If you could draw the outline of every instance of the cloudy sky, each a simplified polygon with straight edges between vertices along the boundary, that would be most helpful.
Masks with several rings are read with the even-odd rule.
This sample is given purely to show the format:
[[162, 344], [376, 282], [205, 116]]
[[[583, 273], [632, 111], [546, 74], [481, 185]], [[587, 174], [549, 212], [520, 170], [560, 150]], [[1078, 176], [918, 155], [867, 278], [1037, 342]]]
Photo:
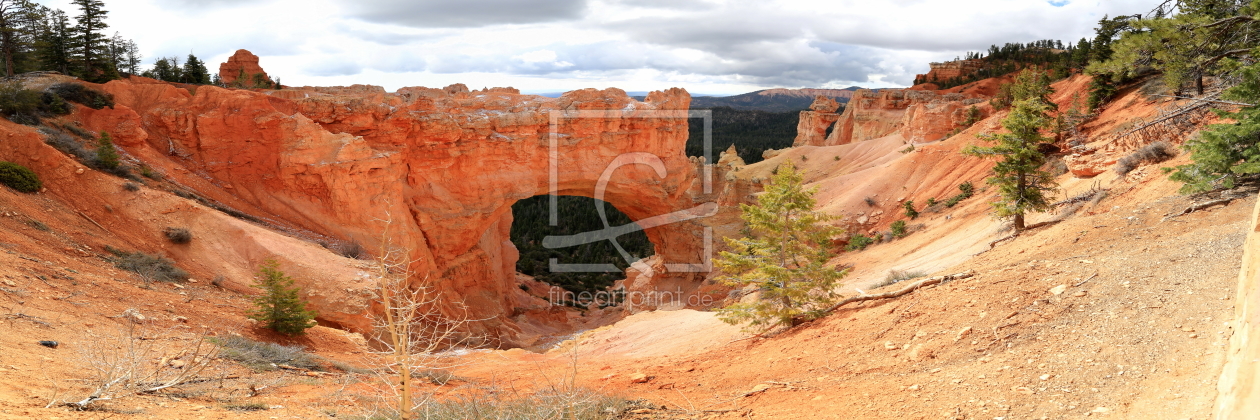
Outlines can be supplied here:
[[[1048, 38], [1072, 40], [1091, 35], [1094, 24], [1105, 15], [1144, 13], [1158, 0], [832, 0], [826, 1], [612, 0], [105, 0], [110, 29], [138, 42], [149, 66], [155, 57], [194, 54], [206, 61], [212, 72], [236, 49], [245, 48], [260, 56], [263, 68], [287, 85], [379, 84], [390, 90], [405, 86], [439, 87], [462, 82], [470, 87], [513, 86], [527, 92], [552, 92], [591, 87], [644, 91], [679, 86], [693, 93], [734, 94], [772, 87], [892, 87], [909, 85], [916, 73], [926, 73], [929, 61], [944, 61], [995, 43], [1024, 42]], [[67, 0], [35, 0], [75, 15], [79, 14]]]

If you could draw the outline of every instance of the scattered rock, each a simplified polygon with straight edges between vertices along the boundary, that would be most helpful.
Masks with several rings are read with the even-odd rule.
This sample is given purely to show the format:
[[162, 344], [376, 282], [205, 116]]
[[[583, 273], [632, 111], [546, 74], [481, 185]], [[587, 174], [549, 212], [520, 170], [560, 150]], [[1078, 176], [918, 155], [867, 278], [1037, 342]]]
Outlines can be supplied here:
[[188, 318], [183, 316], [176, 316], [172, 318], [174, 319], [172, 320], [183, 323], [187, 323], [188, 322]]
[[886, 341], [884, 344], [885, 349], [891, 351], [897, 350], [900, 347], [891, 341]]
[[3, 281], [4, 284], [9, 287], [15, 287], [18, 285], [14, 282], [6, 279], [6, 280]]
[[1044, 374], [1039, 377], [1040, 380], [1044, 381], [1048, 380], [1051, 376], [1050, 374]]
[[1060, 284], [1060, 285], [1054, 287], [1050, 289], [1050, 293], [1056, 295], [1061, 295], [1067, 289], [1068, 285], [1064, 284]]
[[653, 378], [643, 373], [635, 373], [630, 376], [630, 383], [645, 383], [651, 380]]
[[133, 308], [129, 308], [122, 313], [122, 317], [127, 319], [135, 323], [142, 323], [148, 319], [137, 310]]
[[762, 383], [755, 386], [748, 392], [744, 395], [750, 395], [766, 391], [767, 390], [772, 387], [770, 384]]
[[42, 346], [55, 349], [60, 345], [57, 341], [45, 340], [44, 341], [40, 341], [37, 343]]
[[1036, 392], [1031, 389], [1032, 388], [1026, 387], [1021, 386], [1019, 387], [1015, 387], [1014, 390], [1019, 393], [1026, 395], [1032, 395]]
[[1091, 411], [1094, 413], [1105, 414], [1110, 413], [1111, 410], [1109, 408], [1100, 406]]
[[925, 348], [923, 344], [917, 344], [911, 348], [907, 354], [908, 358], [913, 361], [920, 361], [925, 359], [934, 357], [934, 353], [931, 349]]
[[973, 329], [971, 326], [968, 326], [959, 331], [954, 339], [954, 342], [958, 342], [971, 333]]
[[1087, 295], [1088, 294], [1084, 291], [1078, 291], [1071, 295], [1074, 297], [1082, 297]]
[[917, 391], [922, 387], [918, 384], [916, 384], [908, 387], [907, 386], [907, 390], [912, 391]]
[[1187, 326], [1188, 327], [1183, 327], [1180, 329], [1184, 332], [1194, 332], [1196, 331], [1192, 328]]

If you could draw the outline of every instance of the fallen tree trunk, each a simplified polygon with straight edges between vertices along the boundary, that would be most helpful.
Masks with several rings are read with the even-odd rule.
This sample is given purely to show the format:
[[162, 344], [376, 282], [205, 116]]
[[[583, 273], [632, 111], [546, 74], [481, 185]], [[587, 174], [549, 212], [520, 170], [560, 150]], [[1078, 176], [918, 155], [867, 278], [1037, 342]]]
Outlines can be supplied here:
[[969, 278], [975, 275], [974, 271], [966, 271], [968, 272], [959, 273], [943, 276], [934, 277], [919, 281], [904, 288], [899, 290], [885, 293], [870, 295], [862, 295], [844, 299], [837, 303], [826, 309], [826, 312], [832, 312], [845, 305], [850, 303], [874, 300], [888, 299], [903, 296], [923, 287], [939, 284], [948, 281]]

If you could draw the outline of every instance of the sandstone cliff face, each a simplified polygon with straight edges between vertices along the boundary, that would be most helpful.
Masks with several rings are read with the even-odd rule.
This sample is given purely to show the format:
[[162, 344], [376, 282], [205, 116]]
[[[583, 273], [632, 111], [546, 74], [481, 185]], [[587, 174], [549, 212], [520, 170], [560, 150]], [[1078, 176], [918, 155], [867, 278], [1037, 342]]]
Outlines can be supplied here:
[[975, 105], [987, 116], [988, 108], [980, 99], [961, 94], [940, 94], [929, 91], [907, 90], [858, 90], [839, 118], [834, 129], [822, 145], [840, 145], [880, 138], [901, 131], [907, 142], [923, 142], [941, 140], [966, 119], [965, 114], [968, 107]]
[[826, 130], [841, 117], [835, 112], [840, 106], [834, 99], [818, 95], [808, 111], [801, 111], [798, 123], [798, 134], [792, 146], [815, 145], [820, 145], [826, 140]]
[[118, 144], [131, 151], [170, 156], [194, 175], [187, 183], [205, 179], [209, 197], [260, 211], [259, 217], [287, 222], [301, 228], [360, 243], [370, 250], [379, 249], [383, 220], [392, 220], [392, 245], [408, 248], [423, 281], [430, 281], [451, 300], [467, 306], [481, 331], [495, 341], [511, 345], [518, 330], [510, 317], [514, 310], [530, 304], [514, 292], [516, 252], [508, 237], [512, 219], [510, 207], [517, 200], [548, 193], [552, 185], [549, 165], [552, 140], [556, 145], [555, 189], [560, 195], [598, 195], [636, 220], [676, 212], [674, 222], [645, 230], [663, 261], [656, 280], [672, 286], [695, 288], [694, 274], [682, 273], [671, 264], [700, 262], [703, 236], [692, 216], [701, 201], [689, 192], [698, 188], [697, 163], [685, 158], [686, 116], [690, 97], [682, 88], [652, 93], [641, 103], [617, 89], [572, 91], [559, 98], [520, 95], [513, 88], [471, 92], [460, 84], [443, 89], [406, 88], [390, 95], [378, 87], [310, 88], [279, 91], [273, 95], [211, 87], [198, 87], [195, 95], [173, 86], [114, 81], [104, 86], [120, 104], [114, 110], [82, 111], [81, 118], [89, 128], [117, 133]]
[[228, 61], [220, 64], [219, 75], [223, 84], [230, 84], [236, 82], [241, 75], [244, 74], [247, 82], [257, 74], [261, 75], [263, 78], [267, 78], [267, 74], [260, 66], [258, 57], [247, 50], [241, 49], [235, 52], [233, 56], [229, 57]]
[[931, 83], [939, 81], [945, 81], [957, 77], [969, 76], [981, 69], [983, 62], [980, 60], [958, 60], [946, 62], [937, 62], [929, 63], [930, 71], [926, 74], [916, 75], [916, 79], [922, 83]]

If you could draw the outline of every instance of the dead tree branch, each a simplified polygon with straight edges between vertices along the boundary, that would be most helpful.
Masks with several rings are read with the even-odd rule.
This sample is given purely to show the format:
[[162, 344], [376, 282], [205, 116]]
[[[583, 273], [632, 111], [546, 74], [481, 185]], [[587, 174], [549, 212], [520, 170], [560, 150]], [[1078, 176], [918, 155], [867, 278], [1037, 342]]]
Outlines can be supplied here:
[[870, 295], [864, 295], [846, 298], [826, 309], [825, 312], [832, 312], [845, 305], [850, 303], [874, 300], [878, 300], [894, 298], [902, 296], [924, 287], [943, 283], [943, 282], [973, 277], [975, 274], [972, 270], [967, 272], [959, 273], [943, 276], [934, 277], [919, 281], [899, 290], [885, 293]]

